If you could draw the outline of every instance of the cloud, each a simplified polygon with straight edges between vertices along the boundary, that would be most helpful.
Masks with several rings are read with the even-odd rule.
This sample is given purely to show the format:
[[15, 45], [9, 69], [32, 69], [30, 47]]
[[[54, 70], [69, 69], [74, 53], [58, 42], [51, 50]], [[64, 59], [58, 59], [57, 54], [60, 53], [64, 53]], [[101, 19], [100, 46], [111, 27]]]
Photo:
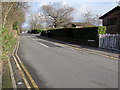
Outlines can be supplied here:
[[40, 8], [41, 7], [45, 5], [48, 5], [50, 3], [46, 2], [44, 2], [40, 4]]
[[74, 11], [73, 18], [74, 16], [74, 21], [82, 21], [83, 19], [83, 13], [87, 12], [88, 11], [93, 11], [91, 6], [90, 3], [77, 3], [77, 4], [74, 8], [75, 10]]
[[[47, 5], [51, 3], [56, 3], [54, 2], [48, 2], [46, 1], [45, 3], [45, 1], [41, 3], [40, 6], [41, 8], [43, 5]], [[64, 0], [62, 1], [59, 0], [59, 4], [60, 2], [63, 6], [68, 4], [68, 2]]]
[[[62, 2], [64, 0], [1, 0], [1, 2]], [[116, 2], [117, 1], [118, 2], [120, 0], [65, 0], [69, 2], [69, 1], [72, 2]]]
[[76, 7], [77, 11], [77, 12], [82, 13], [87, 12], [85, 11], [89, 11], [87, 10], [92, 8], [91, 7], [90, 4], [84, 3], [80, 3], [80, 5], [77, 9]]
[[62, 4], [63, 6], [68, 4], [68, 2], [64, 0], [63, 2], [62, 0]]
[[[90, 11], [94, 11], [92, 12], [98, 14], [103, 15], [104, 14], [115, 7], [117, 4], [116, 2], [89, 2], [87, 1], [89, 0], [84, 0], [88, 2], [83, 2], [81, 1], [83, 0], [79, 1], [81, 0], [77, 1], [79, 0], [61, 0], [59, 1], [62, 5], [66, 5], [66, 4], [74, 8], [75, 9], [73, 14], [74, 20], [75, 21], [81, 21], [82, 19], [82, 14], [85, 12]], [[46, 5], [50, 3], [54, 3], [55, 2], [51, 2], [47, 0], [46, 0], [42, 2], [32, 2], [31, 5], [32, 5], [31, 12], [35, 12], [38, 11], [41, 6]]]
[[75, 4], [77, 3], [72, 3], [71, 6], [74, 6], [75, 10], [74, 13], [73, 17], [74, 15], [74, 21], [82, 21], [83, 18], [82, 17], [83, 13], [90, 11], [94, 13], [92, 14], [98, 14], [102, 16], [102, 15], [106, 13], [112, 9], [116, 6], [116, 2], [112, 3], [114, 2], [98, 2], [100, 3], [96, 2], [88, 2], [90, 3], [82, 2], [84, 3], [79, 3]]

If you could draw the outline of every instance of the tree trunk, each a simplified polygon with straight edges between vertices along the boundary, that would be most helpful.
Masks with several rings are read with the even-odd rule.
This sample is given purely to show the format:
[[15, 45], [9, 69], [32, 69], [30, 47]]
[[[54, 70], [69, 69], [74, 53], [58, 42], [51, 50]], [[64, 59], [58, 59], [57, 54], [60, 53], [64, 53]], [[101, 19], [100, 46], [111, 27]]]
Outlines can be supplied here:
[[2, 27], [4, 28], [6, 23], [7, 16], [10, 11], [14, 5], [14, 3], [13, 3], [5, 14], [3, 21], [3, 23]]

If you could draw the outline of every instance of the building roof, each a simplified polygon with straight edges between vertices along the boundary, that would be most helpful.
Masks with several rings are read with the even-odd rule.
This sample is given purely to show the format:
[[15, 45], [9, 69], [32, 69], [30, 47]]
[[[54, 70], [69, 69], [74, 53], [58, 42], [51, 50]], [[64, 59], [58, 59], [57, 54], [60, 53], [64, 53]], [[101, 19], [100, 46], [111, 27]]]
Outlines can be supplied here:
[[103, 18], [116, 10], [120, 10], [120, 6], [117, 6], [111, 10], [99, 18], [99, 19], [103, 19]]
[[75, 22], [70, 22], [67, 24], [72, 24], [76, 26], [93, 26], [93, 25], [89, 23], [85, 23]]

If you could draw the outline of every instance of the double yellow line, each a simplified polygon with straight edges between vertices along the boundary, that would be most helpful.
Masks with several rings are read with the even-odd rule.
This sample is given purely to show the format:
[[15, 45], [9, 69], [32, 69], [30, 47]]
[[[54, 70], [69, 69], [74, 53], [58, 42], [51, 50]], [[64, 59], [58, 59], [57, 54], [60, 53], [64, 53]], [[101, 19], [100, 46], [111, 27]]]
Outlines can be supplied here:
[[[26, 86], [27, 88], [32, 88], [28, 82], [26, 78], [25, 73], [26, 73], [27, 76], [29, 78], [30, 81], [33, 86], [35, 89], [39, 90], [39, 88], [38, 85], [35, 82], [28, 71], [18, 56], [17, 53], [18, 52], [18, 47], [19, 47], [19, 39], [12, 55], [20, 72], [21, 75], [25, 83]], [[22, 71], [23, 68], [24, 72]], [[15, 57], [15, 56], [17, 56]], [[20, 67], [20, 66], [22, 66]], [[21, 68], [22, 67], [22, 69]], [[26, 72], [24, 73], [24, 72]], [[16, 59], [17, 58], [17, 59]], [[19, 62], [19, 63], [18, 62]]]
[[90, 53], [101, 56], [112, 59], [117, 59], [118, 61], [119, 58], [111, 56], [104, 54], [98, 53], [94, 51], [82, 49], [71, 45], [67, 45], [63, 44], [65, 46], [70, 47], [74, 49], [86, 52]]

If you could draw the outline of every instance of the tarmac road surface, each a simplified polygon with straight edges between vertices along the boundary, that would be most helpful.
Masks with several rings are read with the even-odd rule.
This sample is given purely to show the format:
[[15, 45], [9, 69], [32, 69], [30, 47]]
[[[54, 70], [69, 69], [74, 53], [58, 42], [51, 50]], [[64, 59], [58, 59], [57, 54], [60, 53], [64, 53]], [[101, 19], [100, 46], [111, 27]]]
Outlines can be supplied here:
[[23, 34], [25, 35], [21, 35], [20, 46], [18, 52], [18, 54], [22, 61], [33, 78], [39, 87], [54, 88], [118, 88], [118, 60], [111, 59], [101, 56], [78, 50], [65, 46], [59, 45], [54, 44], [54, 42], [49, 42], [44, 40], [28, 34]]

